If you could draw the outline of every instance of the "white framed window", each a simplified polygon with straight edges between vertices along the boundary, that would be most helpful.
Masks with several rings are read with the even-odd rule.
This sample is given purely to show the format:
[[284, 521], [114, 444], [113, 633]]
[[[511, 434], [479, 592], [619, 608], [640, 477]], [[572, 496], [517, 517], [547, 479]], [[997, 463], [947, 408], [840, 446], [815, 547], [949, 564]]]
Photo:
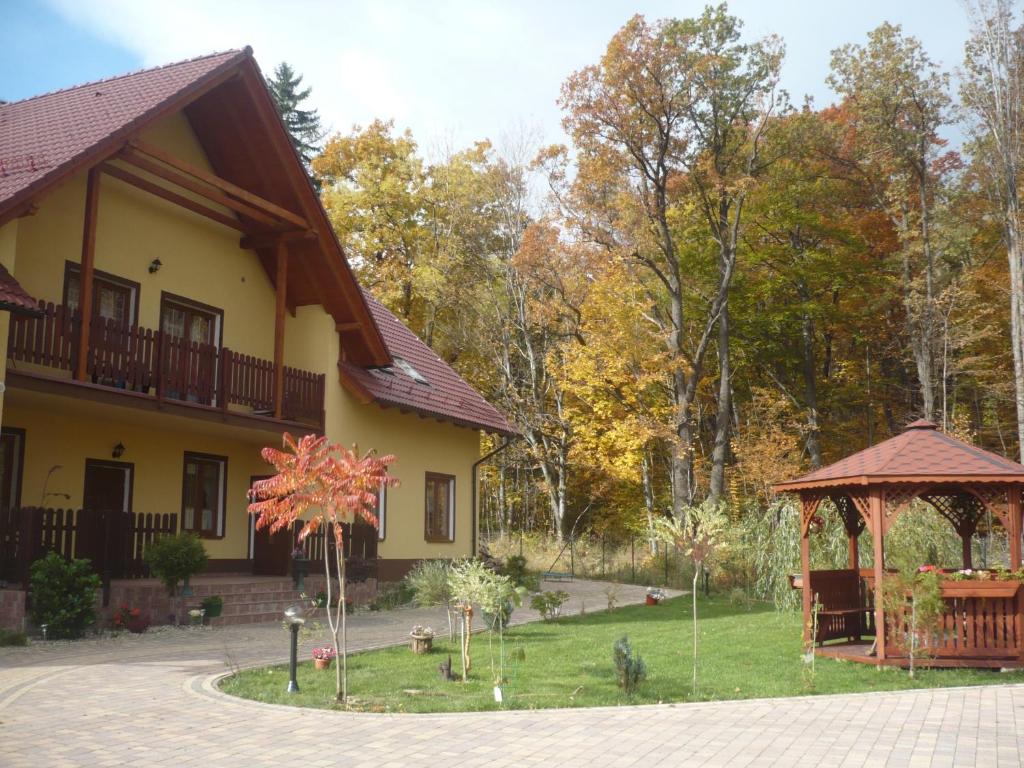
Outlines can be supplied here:
[[226, 483], [227, 461], [226, 457], [198, 453], [186, 452], [184, 458], [182, 501], [181, 530], [194, 532], [205, 538], [219, 538], [224, 536], [224, 527], [226, 500]]

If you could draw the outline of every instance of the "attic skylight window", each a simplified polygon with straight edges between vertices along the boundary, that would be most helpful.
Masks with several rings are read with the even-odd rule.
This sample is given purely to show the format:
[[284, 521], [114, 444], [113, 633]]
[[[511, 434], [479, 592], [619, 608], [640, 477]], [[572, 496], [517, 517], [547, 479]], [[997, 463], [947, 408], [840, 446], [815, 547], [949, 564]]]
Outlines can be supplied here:
[[421, 375], [412, 365], [402, 358], [397, 356], [393, 356], [395, 365], [416, 382], [425, 385], [430, 385], [426, 378]]

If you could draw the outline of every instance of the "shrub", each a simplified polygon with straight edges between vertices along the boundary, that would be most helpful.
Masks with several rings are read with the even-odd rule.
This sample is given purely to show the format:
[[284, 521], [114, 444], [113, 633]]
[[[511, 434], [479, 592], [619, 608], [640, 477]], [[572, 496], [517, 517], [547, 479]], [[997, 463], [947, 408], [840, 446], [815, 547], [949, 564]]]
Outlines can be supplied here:
[[617, 678], [618, 686], [624, 690], [628, 696], [635, 692], [639, 685], [646, 677], [646, 666], [641, 656], [633, 651], [628, 641], [628, 636], [623, 636], [613, 645], [613, 657], [617, 672]]
[[448, 605], [451, 601], [451, 591], [449, 585], [450, 562], [445, 560], [420, 560], [406, 577], [405, 581], [414, 594], [416, 603], [425, 607], [441, 605]]
[[545, 621], [551, 620], [558, 617], [562, 606], [570, 597], [569, 593], [563, 590], [556, 591], [545, 591], [532, 597], [530, 607], [537, 611]]
[[369, 609], [373, 611], [389, 610], [412, 604], [414, 592], [407, 582], [403, 580], [398, 582], [389, 582], [382, 585], [374, 599], [369, 605]]
[[28, 645], [28, 638], [26, 634], [22, 632], [11, 631], [4, 629], [0, 629], [0, 647], [23, 647]]
[[86, 628], [96, 621], [94, 606], [97, 592], [101, 585], [100, 578], [94, 573], [88, 560], [66, 560], [56, 553], [52, 552], [32, 565], [30, 574], [32, 607], [31, 617], [36, 626], [47, 625], [47, 636], [53, 638], [77, 638], [82, 636]]
[[540, 581], [538, 576], [532, 573], [527, 570], [527, 561], [525, 557], [520, 555], [509, 555], [499, 570], [501, 574], [509, 577], [515, 586], [524, 588], [531, 592], [539, 591], [540, 587]]
[[149, 544], [144, 553], [144, 559], [152, 574], [163, 582], [170, 596], [175, 596], [178, 582], [183, 581], [203, 570], [208, 558], [202, 542], [196, 534], [182, 533], [174, 536], [166, 535], [159, 537]]

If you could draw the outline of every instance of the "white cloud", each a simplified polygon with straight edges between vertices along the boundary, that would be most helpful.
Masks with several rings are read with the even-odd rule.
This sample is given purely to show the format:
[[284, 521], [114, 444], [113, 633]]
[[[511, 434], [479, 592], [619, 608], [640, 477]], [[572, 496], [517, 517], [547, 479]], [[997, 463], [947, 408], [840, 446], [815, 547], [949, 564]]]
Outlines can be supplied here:
[[[92, 0], [46, 0], [67, 19], [138, 55], [146, 67], [250, 43], [265, 73], [286, 59], [313, 89], [313, 100], [328, 126], [343, 131], [376, 118], [394, 118], [399, 128], [410, 127], [424, 148], [444, 142], [460, 147], [480, 138], [496, 139], [520, 126], [536, 126], [546, 141], [562, 140], [557, 100], [561, 83], [572, 71], [597, 60], [612, 34], [636, 11], [653, 17], [697, 15], [705, 3], [701, 0], [639, 0], [632, 4], [594, 0], [431, 0], [427, 2], [392, 0], [293, 0], [289, 3], [264, 0]], [[966, 24], [955, 0], [908, 0], [895, 4], [882, 0], [817, 2], [733, 0], [729, 8], [746, 21], [751, 37], [775, 31], [787, 40], [788, 60], [783, 83], [797, 100], [810, 91], [822, 104], [831, 98], [824, 86], [829, 50], [847, 41], [863, 41], [866, 31], [886, 18], [904, 23], [908, 32], [920, 36], [933, 57], [952, 67], [958, 61]]]

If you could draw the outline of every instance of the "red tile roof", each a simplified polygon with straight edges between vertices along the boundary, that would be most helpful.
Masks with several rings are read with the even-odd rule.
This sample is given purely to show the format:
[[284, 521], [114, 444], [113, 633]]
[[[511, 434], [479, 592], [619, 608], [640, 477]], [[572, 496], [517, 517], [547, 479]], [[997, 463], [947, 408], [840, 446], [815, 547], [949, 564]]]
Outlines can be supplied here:
[[[374, 319], [381, 331], [390, 352], [396, 360], [396, 365], [385, 369], [366, 369], [346, 363], [340, 363], [342, 379], [351, 391], [361, 399], [414, 412], [469, 427], [511, 436], [517, 433], [502, 414], [491, 405], [386, 308], [364, 291]], [[417, 382], [401, 365], [402, 359], [428, 383]]]
[[159, 111], [165, 105], [221, 67], [227, 68], [249, 55], [247, 50], [235, 50], [200, 57], [186, 61], [141, 71], [0, 105], [0, 213], [10, 204], [26, 198], [53, 177], [64, 175], [77, 158], [84, 160], [99, 146], [116, 140]]
[[36, 300], [26, 292], [4, 266], [0, 264], [0, 310], [6, 310], [22, 314], [35, 314], [39, 313]]
[[1024, 465], [976, 447], [943, 433], [935, 424], [922, 419], [912, 423], [899, 435], [796, 479], [777, 484], [774, 489], [781, 491], [820, 486], [834, 486], [844, 484], [862, 484], [872, 481], [883, 482], [896, 479], [990, 479], [1024, 479]]

